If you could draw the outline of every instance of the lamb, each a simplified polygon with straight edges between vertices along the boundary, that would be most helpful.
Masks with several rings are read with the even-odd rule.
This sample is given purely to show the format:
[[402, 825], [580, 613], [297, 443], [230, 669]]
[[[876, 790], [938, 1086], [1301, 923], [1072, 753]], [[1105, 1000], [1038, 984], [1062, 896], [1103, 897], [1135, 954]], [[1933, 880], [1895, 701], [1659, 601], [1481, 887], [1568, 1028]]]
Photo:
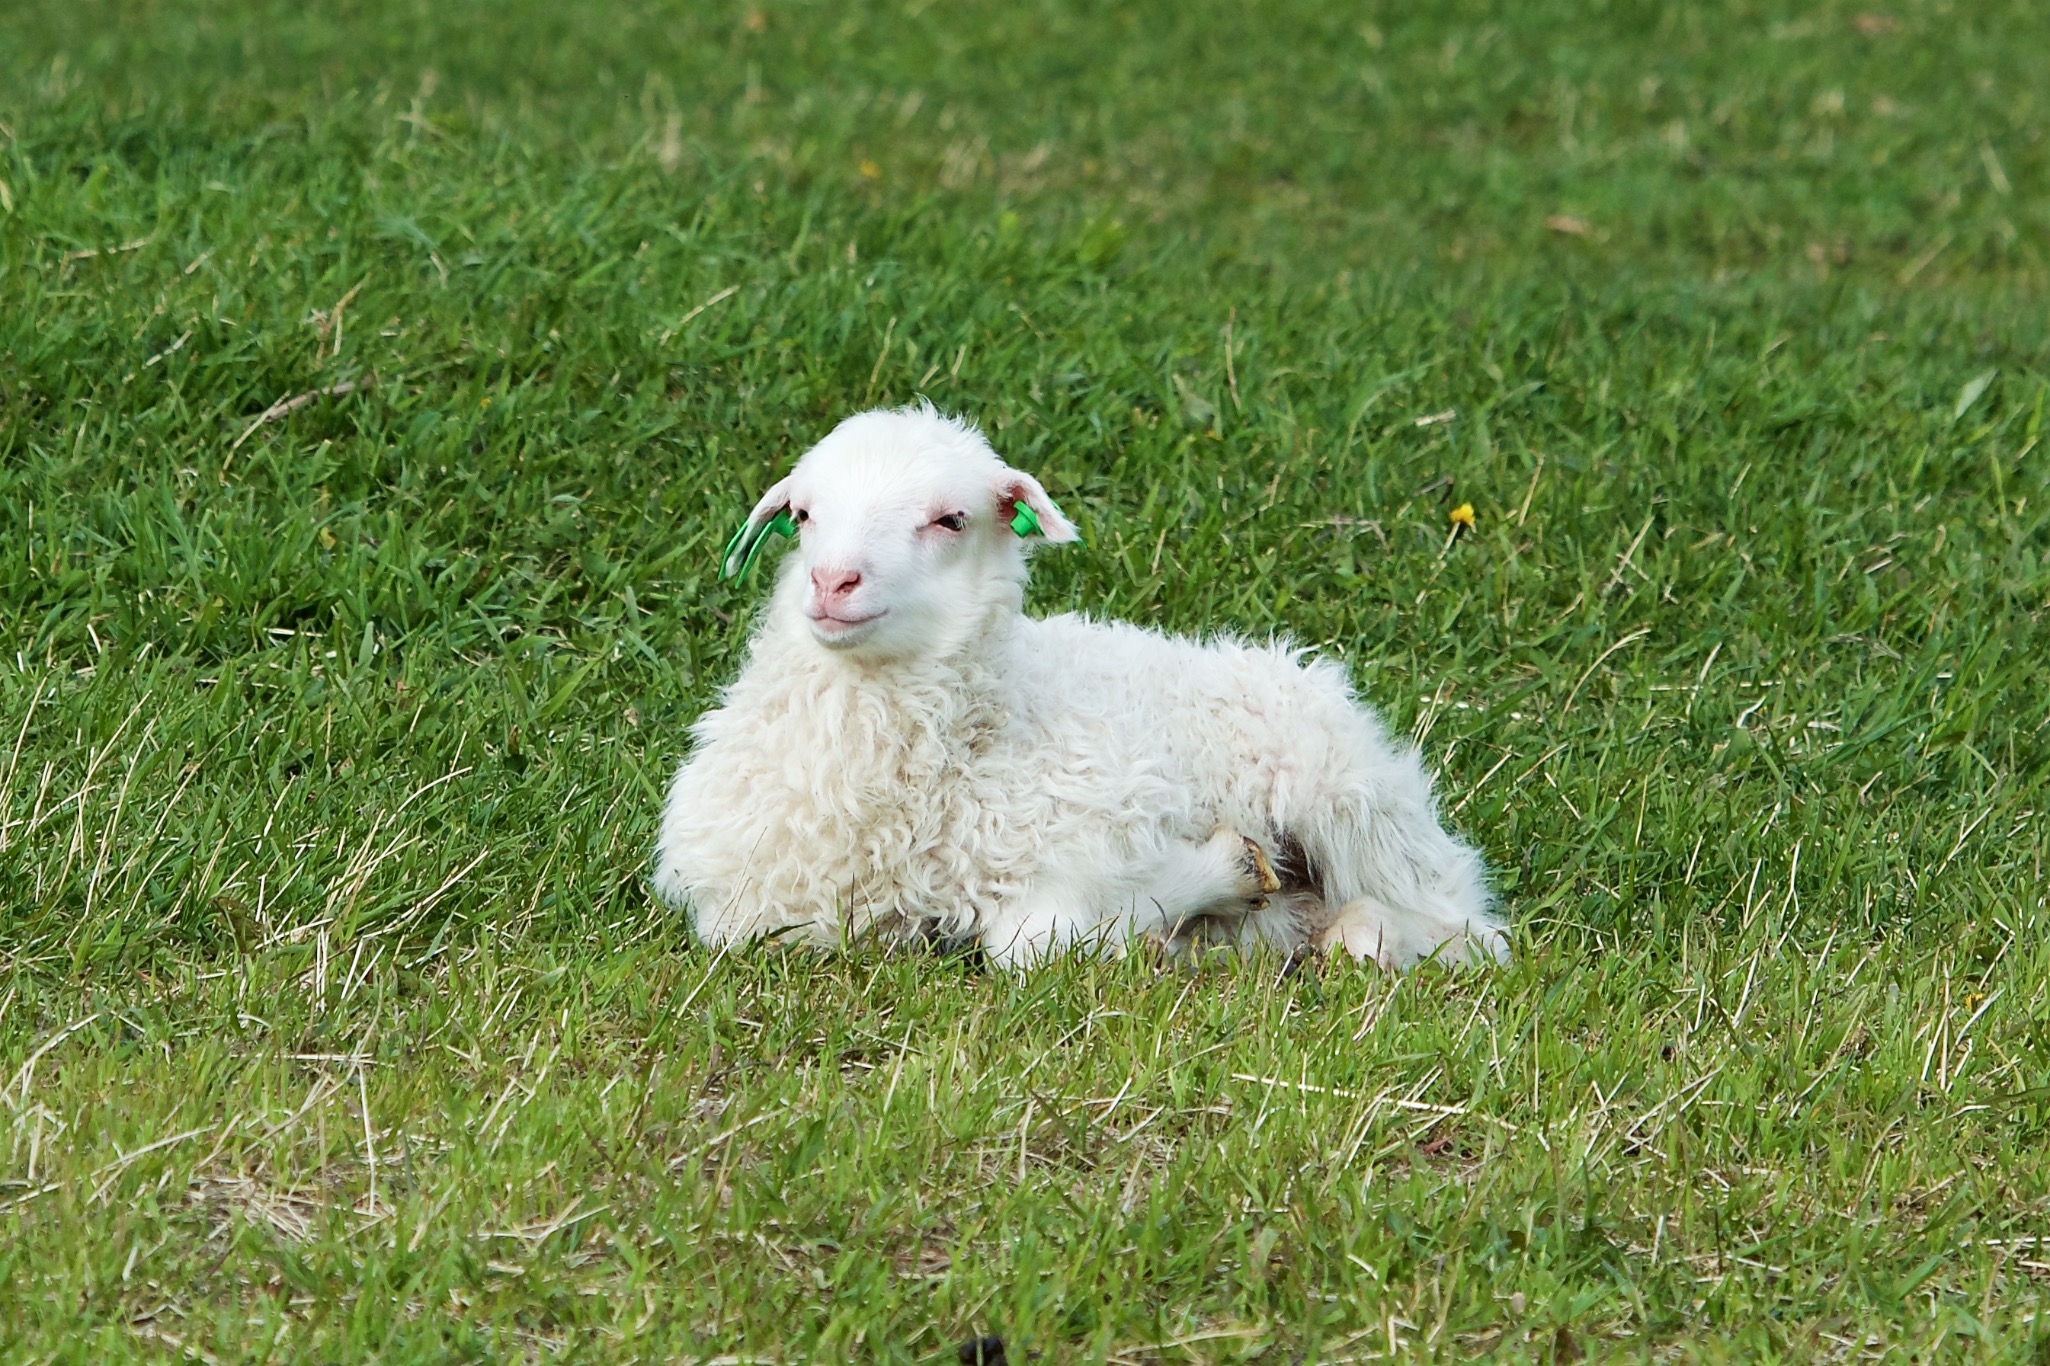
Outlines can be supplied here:
[[922, 405], [848, 417], [757, 501], [722, 568], [741, 573], [771, 528], [795, 530], [799, 552], [785, 556], [739, 677], [694, 728], [694, 746], [669, 789], [656, 850], [656, 892], [691, 912], [698, 938], [713, 946], [783, 936], [831, 947], [863, 937], [980, 944], [995, 964], [1025, 969], [1066, 951], [1153, 945], [1170, 954], [1212, 944], [1340, 951], [1396, 969], [1430, 957], [1479, 962], [1508, 956], [1477, 854], [1439, 824], [1426, 771], [1352, 695], [1342, 668], [1285, 645], [1181, 639], [1130, 624], [1022, 613], [1028, 543], [1074, 543], [1079, 533], [1032, 476], [1005, 465], [975, 428]]

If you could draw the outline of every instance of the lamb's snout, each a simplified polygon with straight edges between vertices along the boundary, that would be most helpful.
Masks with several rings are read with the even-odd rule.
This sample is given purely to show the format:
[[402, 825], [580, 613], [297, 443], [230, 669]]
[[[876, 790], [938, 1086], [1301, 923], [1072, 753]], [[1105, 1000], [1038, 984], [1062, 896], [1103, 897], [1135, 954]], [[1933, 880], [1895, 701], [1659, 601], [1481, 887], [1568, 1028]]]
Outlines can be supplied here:
[[862, 582], [862, 576], [857, 570], [834, 568], [815, 568], [810, 575], [814, 597], [821, 605], [831, 605], [836, 601], [849, 597]]
[[823, 566], [810, 570], [810, 589], [803, 607], [803, 613], [820, 639], [835, 646], [850, 645], [866, 636], [871, 625], [885, 613], [865, 600], [862, 591], [865, 582], [859, 569]]

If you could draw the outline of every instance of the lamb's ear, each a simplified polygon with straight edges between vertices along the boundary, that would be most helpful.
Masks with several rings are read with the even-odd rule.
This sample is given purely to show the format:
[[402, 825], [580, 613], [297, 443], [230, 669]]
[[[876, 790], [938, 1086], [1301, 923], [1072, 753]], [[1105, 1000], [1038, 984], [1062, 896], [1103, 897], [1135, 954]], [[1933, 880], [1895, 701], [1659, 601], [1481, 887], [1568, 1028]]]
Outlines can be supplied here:
[[1023, 539], [1038, 534], [1051, 543], [1072, 543], [1080, 540], [1078, 529], [1059, 510], [1036, 479], [1020, 471], [1006, 467], [997, 474], [994, 485], [996, 515], [999, 522], [1009, 526]]
[[752, 565], [767, 537], [772, 531], [787, 535], [795, 528], [788, 515], [790, 477], [786, 476], [762, 495], [744, 523], [729, 542], [722, 557], [720, 578], [741, 578]]

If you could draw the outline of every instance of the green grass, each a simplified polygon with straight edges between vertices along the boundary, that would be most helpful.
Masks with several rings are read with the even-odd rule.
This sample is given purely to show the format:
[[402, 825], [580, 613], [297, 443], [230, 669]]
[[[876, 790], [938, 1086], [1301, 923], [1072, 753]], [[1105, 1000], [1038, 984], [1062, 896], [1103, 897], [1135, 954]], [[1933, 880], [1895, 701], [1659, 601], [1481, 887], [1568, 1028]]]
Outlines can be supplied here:
[[[0, 1360], [940, 1360], [984, 1330], [1043, 1360], [2035, 1360], [2050, 1354], [2050, 955], [2043, 875], [2050, 780], [2050, 158], [2050, 29], [2025, 1], [1835, 3], [1055, 6], [354, 3], [21, 0], [0, 15]], [[1486, 851], [1517, 933], [1517, 962], [1493, 973], [1073, 962], [1019, 981], [938, 958], [703, 952], [645, 886], [659, 797], [692, 720], [736, 667], [760, 586], [716, 583], [714, 555], [756, 490], [845, 412], [920, 394], [975, 417], [1084, 524], [1085, 546], [1041, 559], [1034, 605], [1316, 643], [1441, 767], [1447, 810]]]

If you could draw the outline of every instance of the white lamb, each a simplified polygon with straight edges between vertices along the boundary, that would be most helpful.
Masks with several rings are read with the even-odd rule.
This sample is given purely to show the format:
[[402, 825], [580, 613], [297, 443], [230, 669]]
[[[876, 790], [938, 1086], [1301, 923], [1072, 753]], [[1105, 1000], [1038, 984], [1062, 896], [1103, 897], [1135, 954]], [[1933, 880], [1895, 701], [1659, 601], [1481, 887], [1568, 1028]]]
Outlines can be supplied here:
[[779, 514], [797, 526], [801, 553], [786, 556], [740, 677], [694, 728], [695, 746], [670, 788], [657, 848], [657, 892], [692, 911], [697, 935], [710, 945], [784, 934], [831, 946], [865, 935], [980, 943], [995, 963], [1025, 967], [1076, 945], [1120, 949], [1142, 937], [1176, 950], [1199, 941], [1324, 947], [1397, 968], [1434, 955], [1457, 960], [1507, 957], [1477, 854], [1439, 825], [1427, 773], [1350, 694], [1342, 668], [1287, 647], [1175, 639], [1134, 625], [1021, 614], [1027, 536], [1072, 543], [1078, 534], [1034, 478], [1004, 464], [974, 428], [924, 407], [864, 413], [844, 421], [759, 499], [724, 568], [735, 574]]

